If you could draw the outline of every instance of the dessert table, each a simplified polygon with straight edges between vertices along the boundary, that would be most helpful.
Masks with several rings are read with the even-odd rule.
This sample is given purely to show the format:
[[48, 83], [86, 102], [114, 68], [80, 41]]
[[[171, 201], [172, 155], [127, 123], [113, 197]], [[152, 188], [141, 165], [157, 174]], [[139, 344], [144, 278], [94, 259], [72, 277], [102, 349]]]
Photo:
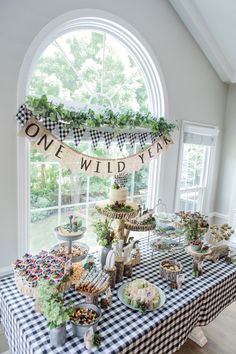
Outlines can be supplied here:
[[[223, 261], [212, 263], [206, 260], [204, 268], [205, 272], [201, 277], [192, 277], [192, 257], [184, 252], [177, 253], [173, 258], [182, 263], [185, 276], [184, 286], [180, 289], [171, 289], [165, 281], [159, 277], [159, 261], [170, 257], [156, 252], [151, 258], [152, 250], [147, 245], [147, 241], [145, 237], [140, 243], [142, 257], [141, 264], [134, 268], [132, 279], [142, 277], [160, 287], [166, 293], [166, 302], [163, 307], [158, 310], [143, 315], [136, 311], [131, 310], [121, 303], [117, 296], [117, 290], [121, 284], [117, 284], [113, 292], [113, 301], [109, 310], [104, 310], [98, 328], [102, 337], [101, 347], [95, 353], [114, 354], [120, 353], [161, 354], [171, 354], [178, 350], [184, 343], [192, 331], [197, 326], [204, 326], [213, 320], [227, 306], [236, 300], [236, 268], [235, 264], [228, 265]], [[50, 346], [49, 329], [43, 316], [36, 313], [34, 309], [34, 300], [19, 293], [16, 288], [13, 276], [2, 278], [0, 285], [0, 307], [1, 321], [12, 353], [19, 354], [31, 354], [88, 353], [84, 345], [83, 339], [73, 338], [70, 323], [67, 324], [67, 341], [64, 347], [54, 348]], [[71, 289], [66, 295], [67, 300], [81, 301], [82, 297]], [[130, 280], [126, 279], [123, 283]]]

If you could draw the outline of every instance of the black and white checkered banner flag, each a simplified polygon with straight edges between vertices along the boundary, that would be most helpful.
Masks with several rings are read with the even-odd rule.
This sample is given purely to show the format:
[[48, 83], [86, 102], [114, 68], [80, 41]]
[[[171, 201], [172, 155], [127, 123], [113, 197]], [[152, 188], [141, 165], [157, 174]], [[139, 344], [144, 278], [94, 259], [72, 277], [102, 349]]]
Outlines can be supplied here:
[[148, 135], [148, 133], [140, 133], [139, 136], [139, 140], [141, 148], [144, 149], [145, 145]]
[[25, 104], [22, 104], [19, 109], [16, 115], [16, 120], [21, 124], [19, 125], [24, 126], [28, 119], [32, 116], [32, 112], [27, 108]]
[[105, 143], [108, 150], [110, 146], [113, 138], [114, 137], [114, 133], [112, 132], [103, 132], [103, 134], [105, 142]]
[[128, 138], [132, 149], [134, 146], [134, 144], [136, 140], [136, 134], [132, 133], [129, 133], [128, 136]]
[[83, 137], [85, 130], [85, 128], [81, 129], [77, 128], [73, 128], [73, 135], [75, 144], [77, 147], [80, 143], [82, 137]]
[[65, 124], [61, 122], [59, 122], [58, 125], [58, 130], [59, 136], [61, 141], [63, 141], [69, 133], [70, 129], [69, 128], [65, 128]]
[[101, 137], [102, 132], [97, 130], [90, 130], [90, 134], [92, 142], [93, 147], [95, 150]]
[[117, 137], [117, 142], [120, 150], [121, 152], [125, 143], [126, 137], [127, 134], [125, 133], [120, 133], [122, 134], [118, 134]]
[[[73, 149], [68, 144], [60, 142], [58, 130], [56, 126], [56, 136], [52, 134], [49, 130], [45, 128], [41, 122], [36, 117], [32, 116], [20, 130], [19, 134], [26, 137], [43, 153], [54, 161], [60, 162], [61, 165], [71, 169], [73, 171], [84, 172], [90, 176], [110, 176], [125, 173], [129, 173], [133, 171], [138, 171], [144, 164], [148, 164], [151, 160], [158, 157], [160, 153], [166, 151], [168, 147], [168, 145], [173, 143], [171, 137], [160, 137], [153, 145], [149, 146], [141, 152], [117, 159], [118, 158], [101, 158], [87, 155]], [[90, 129], [92, 144], [96, 147], [100, 138], [102, 133], [101, 131]], [[60, 122], [60, 135], [61, 139], [64, 139], [69, 131], [69, 126], [64, 127], [62, 122]], [[119, 148], [122, 149], [126, 140], [127, 133], [120, 133], [118, 137]]]
[[39, 120], [41, 120], [43, 125], [44, 125], [44, 127], [50, 131], [53, 131], [55, 128], [57, 124], [56, 122], [51, 121], [51, 119], [47, 117], [41, 117], [43, 118]]
[[157, 133], [150, 133], [150, 136], [152, 144], [158, 139], [158, 137]]

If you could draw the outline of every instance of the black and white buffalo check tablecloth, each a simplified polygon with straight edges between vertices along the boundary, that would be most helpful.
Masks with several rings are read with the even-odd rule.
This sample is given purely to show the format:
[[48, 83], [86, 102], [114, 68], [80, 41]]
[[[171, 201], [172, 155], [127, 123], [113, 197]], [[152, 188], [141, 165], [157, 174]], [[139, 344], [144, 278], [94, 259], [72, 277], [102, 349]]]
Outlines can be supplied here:
[[[236, 265], [228, 265], [223, 261], [214, 264], [208, 261], [204, 264], [206, 272], [199, 278], [192, 277], [191, 257], [184, 252], [178, 254], [174, 257], [183, 264], [186, 279], [184, 288], [177, 290], [173, 290], [159, 277], [159, 261], [167, 256], [156, 253], [151, 260], [151, 251], [148, 247], [146, 239], [141, 242], [142, 257], [141, 264], [133, 269], [133, 278], [143, 277], [163, 289], [167, 299], [165, 305], [160, 309], [143, 315], [128, 308], [120, 302], [116, 295], [119, 284], [113, 292], [113, 302], [110, 310], [103, 311], [102, 317], [98, 328], [103, 338], [100, 349], [95, 353], [113, 354], [117, 353], [164, 354], [171, 354], [178, 350], [185, 341], [194, 327], [206, 325], [216, 317], [222, 310], [236, 299]], [[69, 322], [67, 326], [67, 341], [64, 347], [54, 348], [50, 346], [49, 331], [46, 321], [42, 315], [38, 315], [34, 310], [34, 300], [22, 295], [17, 291], [13, 277], [9, 277], [2, 280], [0, 284], [0, 299], [1, 321], [6, 333], [11, 351], [15, 354], [25, 354], [34, 353], [39, 354], [88, 353], [84, 346], [83, 339], [73, 338]], [[66, 298], [80, 301], [82, 297], [71, 290], [67, 293]]]

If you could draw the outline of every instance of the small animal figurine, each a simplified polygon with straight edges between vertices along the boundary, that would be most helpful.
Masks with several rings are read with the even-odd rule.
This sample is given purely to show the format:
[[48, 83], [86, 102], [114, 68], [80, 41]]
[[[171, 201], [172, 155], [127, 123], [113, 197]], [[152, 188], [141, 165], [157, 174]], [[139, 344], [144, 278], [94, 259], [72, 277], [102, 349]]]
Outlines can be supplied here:
[[139, 249], [139, 240], [136, 240], [133, 244], [133, 249]]
[[213, 245], [215, 246], [211, 246], [210, 248], [212, 252], [207, 256], [206, 257], [207, 260], [213, 260], [211, 261], [216, 262], [220, 259], [224, 258], [226, 259], [228, 257], [229, 253], [229, 246], [227, 245]]
[[72, 232], [73, 220], [73, 215], [70, 215], [69, 218], [70, 229]]
[[101, 342], [101, 337], [99, 333], [100, 332], [94, 332], [94, 329], [92, 325], [84, 335], [84, 342], [85, 346], [89, 353], [92, 351], [90, 350], [95, 350], [100, 346]]
[[133, 244], [131, 241], [131, 243], [124, 247], [123, 249], [123, 253], [124, 263], [126, 263], [130, 261], [131, 257], [131, 252], [133, 248]]
[[92, 255], [88, 255], [85, 262], [83, 266], [83, 268], [90, 271], [94, 266], [95, 268], [95, 257]]
[[123, 240], [119, 240], [119, 241], [113, 244], [113, 249], [115, 253], [116, 257], [117, 258], [122, 258], [123, 249], [123, 245], [124, 241]]
[[107, 255], [106, 259], [106, 263], [105, 266], [107, 269], [111, 269], [114, 268], [115, 262], [115, 260], [116, 254], [114, 250], [110, 250]]

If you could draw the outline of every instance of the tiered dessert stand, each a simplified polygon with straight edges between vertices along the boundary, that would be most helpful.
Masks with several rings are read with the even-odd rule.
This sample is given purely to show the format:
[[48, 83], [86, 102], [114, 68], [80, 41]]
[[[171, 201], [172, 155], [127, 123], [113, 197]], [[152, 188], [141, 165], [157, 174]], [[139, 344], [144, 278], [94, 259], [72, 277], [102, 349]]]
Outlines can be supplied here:
[[127, 230], [127, 234], [128, 236], [130, 231], [137, 232], [148, 232], [148, 237], [147, 241], [149, 245], [150, 239], [150, 235], [151, 231], [155, 230], [156, 226], [155, 224], [147, 224], [135, 223], [131, 221], [127, 221], [126, 223], [125, 221], [125, 229]]
[[[72, 252], [73, 242], [78, 240], [82, 238], [86, 230], [86, 229], [78, 231], [78, 233], [75, 233], [75, 231], [72, 235], [66, 234], [62, 234], [64, 233], [60, 232], [61, 227], [59, 226], [54, 229], [54, 230], [58, 240], [63, 241], [67, 244], [68, 248], [68, 255], [72, 254]], [[82, 247], [81, 248], [85, 249], [86, 251], [84, 255], [72, 257], [72, 263], [80, 262], [81, 261], [86, 258], [87, 254], [88, 254], [89, 248], [85, 243], [80, 242], [76, 244]], [[51, 251], [57, 251], [63, 244], [64, 243], [59, 243], [52, 248]]]
[[[136, 217], [139, 211], [139, 206], [132, 202], [126, 202], [124, 206], [130, 206], [132, 209], [129, 211], [107, 210], [106, 206], [111, 203], [108, 201], [104, 201], [97, 204], [96, 207], [97, 211], [102, 215], [114, 220], [117, 226], [115, 230], [117, 235], [117, 239], [115, 251], [115, 282], [118, 283], [123, 280], [123, 276], [132, 277], [132, 268], [140, 263], [140, 251], [138, 246], [133, 242], [127, 244], [129, 231], [127, 234], [125, 227], [125, 223], [132, 219]], [[132, 251], [135, 246], [135, 253], [131, 256]]]
[[128, 234], [125, 233], [126, 224], [129, 220], [133, 219], [137, 216], [139, 209], [138, 205], [132, 202], [128, 202], [127, 201], [126, 206], [130, 206], [133, 210], [129, 212], [121, 211], [119, 211], [107, 210], [106, 207], [109, 203], [109, 201], [103, 201], [96, 204], [96, 209], [100, 214], [105, 216], [116, 221], [117, 227], [117, 234], [119, 239], [124, 241], [125, 243], [127, 240]]

